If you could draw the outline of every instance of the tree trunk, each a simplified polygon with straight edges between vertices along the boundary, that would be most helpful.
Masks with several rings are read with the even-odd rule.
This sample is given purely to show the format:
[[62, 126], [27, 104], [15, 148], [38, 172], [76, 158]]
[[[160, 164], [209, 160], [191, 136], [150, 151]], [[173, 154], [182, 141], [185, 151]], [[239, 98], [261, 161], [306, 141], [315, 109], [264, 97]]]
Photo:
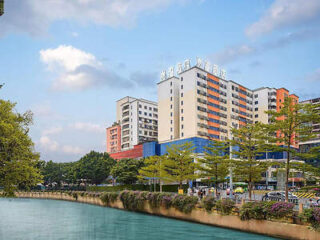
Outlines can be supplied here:
[[154, 183], [154, 192], [156, 192], [156, 179], [153, 179]]
[[250, 202], [252, 199], [252, 185], [251, 181], [249, 181], [248, 185], [249, 197]]
[[182, 189], [182, 181], [180, 181], [179, 185], [179, 189]]
[[162, 193], [162, 182], [163, 181], [159, 180], [160, 189], [160, 193]]
[[[287, 159], [286, 170], [286, 174], [285, 189], [285, 201], [288, 202], [288, 182], [289, 176], [290, 166], [289, 168], [290, 159], [289, 150], [287, 153]], [[289, 146], [290, 148], [290, 145]]]

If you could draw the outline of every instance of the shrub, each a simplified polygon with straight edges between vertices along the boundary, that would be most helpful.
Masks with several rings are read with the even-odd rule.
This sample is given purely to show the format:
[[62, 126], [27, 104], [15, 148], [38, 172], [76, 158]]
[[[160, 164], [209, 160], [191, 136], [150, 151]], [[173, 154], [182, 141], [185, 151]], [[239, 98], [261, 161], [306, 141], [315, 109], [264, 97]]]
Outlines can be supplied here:
[[216, 202], [215, 198], [212, 196], [205, 196], [207, 197], [203, 198], [202, 203], [204, 207], [208, 212], [211, 211], [214, 206], [215, 206]]
[[240, 219], [243, 220], [255, 219], [259, 220], [268, 219], [270, 210], [272, 206], [275, 202], [249, 202], [242, 205], [242, 206], [240, 210]]
[[312, 228], [319, 231], [320, 229], [320, 208], [316, 207], [315, 208], [305, 209], [304, 210], [302, 214], [300, 216], [304, 222], [307, 222], [311, 224]]
[[112, 203], [116, 201], [119, 195], [118, 193], [114, 192], [106, 192], [108, 193], [104, 193], [100, 198], [104, 204], [109, 205], [107, 204]]
[[235, 206], [235, 202], [233, 200], [229, 199], [221, 199], [223, 200], [218, 200], [216, 203], [216, 207], [217, 211], [223, 214], [224, 215], [229, 215], [232, 211], [232, 210]]
[[73, 198], [76, 200], [78, 199], [78, 195], [75, 191], [74, 193], [72, 193]]
[[170, 208], [172, 205], [173, 195], [171, 194], [163, 194], [162, 196], [161, 203], [166, 209]]
[[186, 213], [190, 213], [195, 206], [198, 202], [198, 198], [194, 196], [180, 195], [175, 194], [172, 200], [172, 206], [174, 207], [180, 211]]
[[269, 210], [268, 215], [269, 215], [274, 218], [281, 218], [288, 217], [292, 216], [293, 212], [294, 205], [293, 203], [281, 202], [277, 202], [273, 204]]
[[125, 190], [120, 193], [120, 200], [122, 201], [124, 208], [128, 209], [129, 210], [141, 210], [143, 209], [145, 200], [147, 200], [147, 192], [133, 191], [129, 191]]

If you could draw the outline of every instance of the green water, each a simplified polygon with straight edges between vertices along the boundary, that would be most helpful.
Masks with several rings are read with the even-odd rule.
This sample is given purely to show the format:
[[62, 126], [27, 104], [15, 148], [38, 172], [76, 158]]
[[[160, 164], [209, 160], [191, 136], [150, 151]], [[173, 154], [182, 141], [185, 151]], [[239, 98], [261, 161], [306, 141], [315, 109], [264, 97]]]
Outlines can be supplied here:
[[89, 240], [93, 239], [100, 240], [110, 239], [139, 240], [148, 240], [152, 239], [161, 240], [165, 239], [188, 240], [226, 239], [245, 240], [261, 239], [265, 240], [273, 238], [231, 230], [203, 225], [159, 217], [107, 208], [91, 205], [62, 201], [33, 199], [0, 199], [0, 239], [3, 240], [69, 240]]

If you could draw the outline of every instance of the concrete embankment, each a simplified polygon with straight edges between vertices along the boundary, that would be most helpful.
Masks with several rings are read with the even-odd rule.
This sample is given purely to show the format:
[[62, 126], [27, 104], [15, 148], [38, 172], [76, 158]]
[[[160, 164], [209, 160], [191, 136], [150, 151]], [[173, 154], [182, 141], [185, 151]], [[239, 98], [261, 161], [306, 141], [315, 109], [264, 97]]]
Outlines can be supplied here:
[[[312, 230], [306, 225], [301, 225], [282, 222], [261, 220], [255, 220], [241, 221], [239, 217], [233, 215], [223, 216], [214, 212], [210, 213], [202, 209], [195, 209], [189, 214], [183, 213], [174, 208], [167, 209], [163, 207], [155, 208], [151, 208], [148, 202], [145, 202], [144, 208], [141, 212], [172, 218], [200, 223], [227, 228], [277, 237], [285, 239], [314, 240], [320, 240], [320, 232]], [[98, 196], [82, 196], [78, 193], [76, 196], [65, 193], [55, 192], [18, 192], [15, 196], [22, 198], [34, 198], [47, 199], [64, 200], [85, 203], [102, 206], [106, 206]], [[120, 209], [125, 209], [121, 201], [117, 199], [114, 203], [108, 203], [108, 207]]]

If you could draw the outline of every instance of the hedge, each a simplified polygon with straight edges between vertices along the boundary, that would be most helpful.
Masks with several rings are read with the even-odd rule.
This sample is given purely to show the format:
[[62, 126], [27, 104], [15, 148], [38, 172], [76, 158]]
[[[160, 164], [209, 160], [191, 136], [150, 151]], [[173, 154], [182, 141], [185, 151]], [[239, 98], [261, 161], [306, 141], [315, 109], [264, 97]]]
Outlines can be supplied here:
[[[138, 184], [134, 185], [127, 185], [107, 186], [87, 186], [86, 191], [103, 192], [117, 192], [125, 190], [140, 191], [150, 191], [150, 185]], [[172, 192], [174, 193], [178, 192], [178, 185], [163, 185], [162, 187], [162, 191], [165, 192]], [[183, 185], [184, 192], [187, 192], [188, 186], [186, 183], [185, 185]], [[159, 186], [157, 183], [156, 188], [158, 190], [159, 190]], [[151, 187], [153, 191], [154, 186], [152, 184]]]

